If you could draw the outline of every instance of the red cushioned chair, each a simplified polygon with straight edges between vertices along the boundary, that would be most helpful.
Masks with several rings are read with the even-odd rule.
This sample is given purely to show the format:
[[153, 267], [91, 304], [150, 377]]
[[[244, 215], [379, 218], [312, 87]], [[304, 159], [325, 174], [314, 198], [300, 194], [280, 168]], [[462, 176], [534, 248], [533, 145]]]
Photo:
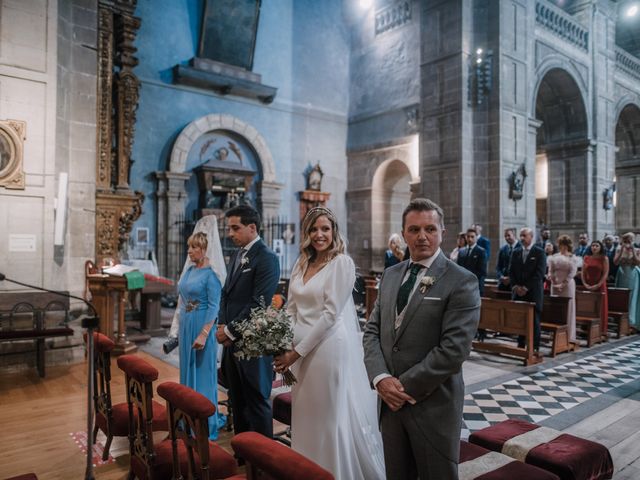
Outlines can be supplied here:
[[231, 440], [231, 444], [237, 456], [243, 458], [246, 462], [246, 480], [268, 479], [287, 480], [333, 480], [335, 476], [304, 456], [279, 443], [255, 432], [244, 432], [237, 435]]
[[[171, 440], [165, 440], [154, 446], [153, 439], [153, 424], [154, 420], [152, 383], [158, 378], [158, 371], [151, 365], [136, 355], [122, 355], [117, 360], [118, 367], [125, 373], [127, 395], [130, 455], [130, 469], [128, 479], [153, 480], [172, 479], [173, 475]], [[184, 446], [180, 445], [181, 458], [186, 458]], [[185, 462], [184, 469], [188, 467]]]
[[[111, 352], [115, 345], [111, 339], [104, 335], [96, 332], [94, 336], [94, 395], [95, 423], [92, 441], [96, 442], [98, 431], [102, 430], [107, 437], [102, 458], [104, 462], [108, 459], [110, 447], [114, 436], [125, 437], [129, 435], [129, 417], [128, 404], [124, 402], [112, 405], [110, 386], [111, 376], [110, 368], [111, 364]], [[167, 417], [165, 407], [159, 403], [153, 401], [153, 427], [155, 431], [167, 431]], [[84, 338], [86, 343], [86, 332]]]
[[184, 479], [179, 454], [179, 446], [181, 442], [186, 449], [186, 457], [188, 468], [188, 479], [197, 478], [203, 480], [227, 478], [236, 473], [237, 468], [235, 458], [209, 439], [209, 433], [208, 418], [215, 413], [216, 409], [213, 403], [201, 394], [186, 386], [173, 382], [163, 382], [157, 389], [159, 395], [167, 401], [167, 407], [170, 429], [169, 429], [172, 446], [173, 470], [173, 479]]

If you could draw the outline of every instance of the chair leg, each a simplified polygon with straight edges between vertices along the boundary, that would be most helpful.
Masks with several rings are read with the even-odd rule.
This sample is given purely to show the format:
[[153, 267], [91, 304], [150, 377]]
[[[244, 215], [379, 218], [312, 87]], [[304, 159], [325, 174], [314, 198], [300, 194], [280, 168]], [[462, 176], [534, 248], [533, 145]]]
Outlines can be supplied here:
[[94, 428], [93, 433], [92, 439], [92, 443], [95, 444], [97, 440], [97, 436], [99, 431], [99, 428], [97, 424]]
[[105, 444], [104, 451], [103, 450], [102, 460], [106, 462], [109, 456], [109, 452], [113, 436], [109, 435]]

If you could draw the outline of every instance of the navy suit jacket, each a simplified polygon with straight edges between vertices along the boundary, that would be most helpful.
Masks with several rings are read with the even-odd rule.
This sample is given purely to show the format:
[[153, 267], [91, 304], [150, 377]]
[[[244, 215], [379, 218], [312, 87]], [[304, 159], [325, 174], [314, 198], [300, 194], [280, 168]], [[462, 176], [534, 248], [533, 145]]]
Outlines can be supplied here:
[[[240, 333], [234, 328], [237, 323], [248, 318], [252, 309], [263, 305], [267, 306], [271, 304], [272, 298], [277, 288], [280, 274], [278, 257], [269, 249], [263, 241], [259, 240], [253, 245], [245, 256], [244, 265], [240, 265], [235, 272], [231, 272], [231, 266], [222, 291], [219, 315], [219, 323], [226, 326], [235, 338], [240, 339]], [[239, 362], [246, 378], [255, 385], [259, 385], [260, 389], [266, 391], [271, 389], [272, 377], [266, 373], [271, 373], [271, 357], [260, 357]], [[234, 265], [236, 257], [240, 254], [240, 248], [231, 258], [229, 265]], [[232, 352], [236, 347], [231, 347]]]
[[509, 276], [509, 267], [511, 259], [511, 255], [513, 251], [520, 245], [517, 241], [512, 247], [508, 244], [503, 245], [500, 249], [498, 259], [496, 266], [496, 272], [498, 279], [503, 276]]
[[516, 286], [523, 286], [527, 288], [527, 294], [521, 297], [517, 296], [514, 291], [513, 299], [532, 302], [536, 302], [536, 310], [542, 311], [544, 292], [543, 286], [546, 269], [546, 255], [543, 249], [536, 245], [532, 246], [525, 262], [523, 264], [523, 249], [521, 244], [513, 251], [510, 265], [509, 274], [512, 288]]
[[483, 236], [479, 236], [477, 239], [477, 245], [481, 247], [485, 250], [485, 254], [486, 262], [488, 263], [490, 256], [491, 247], [490, 246], [490, 240], [487, 238]]
[[467, 246], [459, 250], [457, 261], [458, 265], [475, 274], [478, 279], [480, 296], [483, 294], [484, 282], [487, 273], [486, 270], [486, 266], [487, 262], [485, 250], [476, 244], [469, 253]]

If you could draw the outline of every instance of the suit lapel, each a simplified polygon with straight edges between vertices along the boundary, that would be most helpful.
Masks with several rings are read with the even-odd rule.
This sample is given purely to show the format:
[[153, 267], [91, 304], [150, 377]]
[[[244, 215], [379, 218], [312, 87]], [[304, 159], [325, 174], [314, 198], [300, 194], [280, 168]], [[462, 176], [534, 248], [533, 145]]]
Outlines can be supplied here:
[[[395, 342], [397, 342], [404, 332], [409, 324], [415, 317], [416, 310], [422, 301], [424, 294], [420, 291], [420, 287], [418, 286], [413, 293], [407, 305], [404, 317], [395, 337]], [[430, 290], [434, 288], [442, 278], [448, 267], [447, 260], [442, 251], [425, 274], [425, 276], [435, 277], [435, 283], [430, 288]]]
[[[245, 265], [250, 266], [253, 264], [252, 259], [257, 255], [258, 245], [262, 243], [262, 240], [257, 241], [245, 255]], [[241, 273], [245, 266], [239, 264], [238, 267], [232, 274], [229, 279], [228, 290], [232, 289], [235, 284], [239, 278]], [[241, 254], [241, 249], [238, 249], [235, 254], [233, 264], [235, 264], [235, 260], [237, 256]]]

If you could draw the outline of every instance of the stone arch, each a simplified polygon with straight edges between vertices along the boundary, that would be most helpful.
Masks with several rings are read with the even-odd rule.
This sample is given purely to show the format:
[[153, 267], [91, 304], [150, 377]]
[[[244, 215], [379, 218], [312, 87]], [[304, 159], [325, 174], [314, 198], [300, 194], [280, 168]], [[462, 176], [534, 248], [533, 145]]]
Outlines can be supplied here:
[[375, 171], [372, 179], [371, 206], [371, 221], [372, 229], [371, 233], [372, 251], [372, 265], [375, 270], [382, 270], [384, 266], [384, 253], [387, 248], [387, 242], [391, 233], [401, 233], [401, 218], [402, 212], [411, 198], [411, 184], [414, 179], [411, 170], [411, 165], [406, 161], [396, 158], [391, 158], [382, 162]]
[[175, 141], [171, 154], [169, 166], [169, 172], [184, 173], [189, 152], [197, 139], [204, 134], [216, 130], [224, 130], [236, 133], [245, 139], [255, 151], [260, 161], [262, 168], [263, 182], [276, 182], [274, 160], [265, 140], [259, 132], [252, 126], [230, 115], [220, 114], [209, 114], [190, 123], [184, 128]]
[[533, 101], [531, 107], [538, 122], [535, 139], [536, 152], [535, 165], [529, 165], [538, 174], [546, 169], [548, 176], [536, 175], [536, 223], [548, 225], [553, 231], [571, 234], [586, 227], [591, 232], [592, 217], [587, 213], [591, 207], [593, 188], [590, 178], [592, 172], [588, 168], [593, 152], [593, 147], [590, 142], [590, 110], [586, 100], [587, 86], [575, 67], [562, 56], [554, 56], [546, 59], [536, 71]]
[[616, 230], [621, 233], [635, 230], [640, 223], [640, 205], [638, 201], [640, 190], [640, 107], [637, 102], [630, 101], [630, 96], [621, 100], [627, 103], [619, 102], [616, 109], [615, 139], [616, 151], [615, 165], [617, 205], [623, 208], [616, 208], [615, 216]]
[[158, 181], [157, 200], [157, 240], [158, 264], [161, 274], [171, 278], [177, 278], [183, 261], [170, 253], [175, 250], [174, 246], [182, 242], [179, 224], [184, 215], [187, 195], [185, 184], [191, 174], [186, 169], [188, 156], [196, 141], [204, 134], [214, 131], [227, 131], [240, 136], [255, 151], [262, 179], [257, 186], [257, 205], [264, 219], [278, 216], [281, 200], [279, 195], [283, 184], [276, 182], [275, 162], [264, 138], [254, 127], [230, 115], [222, 114], [210, 114], [192, 121], [181, 132], [174, 143], [169, 162], [169, 170], [155, 173]]

